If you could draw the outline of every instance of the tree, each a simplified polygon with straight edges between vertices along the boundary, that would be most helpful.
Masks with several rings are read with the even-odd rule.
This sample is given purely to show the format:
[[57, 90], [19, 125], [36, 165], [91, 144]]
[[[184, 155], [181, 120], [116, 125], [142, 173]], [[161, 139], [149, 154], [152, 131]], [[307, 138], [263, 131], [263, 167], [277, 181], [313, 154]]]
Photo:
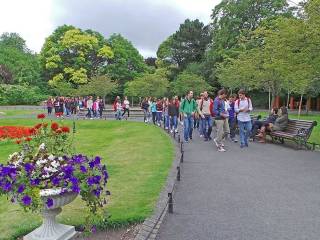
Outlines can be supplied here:
[[88, 80], [99, 73], [100, 69], [104, 67], [107, 63], [107, 60], [113, 58], [113, 52], [102, 35], [91, 30], [84, 31], [75, 27], [65, 25], [57, 28], [46, 40], [41, 52], [41, 61], [45, 71], [45, 77], [51, 86], [57, 87], [62, 81], [72, 88], [76, 88], [81, 85], [88, 83]]
[[163, 69], [162, 70], [158, 70], [154, 73], [153, 74], [147, 73], [140, 77], [138, 77], [132, 81], [126, 83], [125, 88], [125, 95], [129, 96], [138, 97], [143, 97], [147, 96], [160, 97], [167, 96], [168, 94], [169, 82]]
[[175, 81], [171, 83], [171, 85], [175, 94], [181, 96], [185, 96], [187, 92], [191, 90], [193, 91], [195, 95], [199, 95], [201, 92], [206, 91], [211, 92], [215, 89], [211, 86], [200, 76], [195, 74], [191, 74], [185, 71], [178, 75], [176, 80]]
[[7, 47], [14, 48], [19, 50], [22, 52], [29, 52], [31, 51], [27, 48], [25, 40], [17, 33], [11, 33], [5, 32], [0, 36], [0, 40], [1, 44]]
[[111, 80], [111, 78], [105, 75], [99, 75], [101, 76], [96, 76], [91, 79], [88, 84], [80, 86], [77, 92], [80, 95], [93, 95], [100, 96], [105, 100], [107, 95], [111, 94], [112, 93], [117, 89], [118, 85], [115, 81]]
[[18, 34], [14, 33], [4, 33], [0, 38], [0, 64], [2, 71], [0, 82], [14, 84], [21, 84], [28, 85], [39, 86], [43, 87], [44, 83], [43, 79], [41, 77], [41, 69], [39, 61], [38, 56], [26, 50], [25, 42]]
[[158, 58], [163, 60], [172, 64], [177, 64], [182, 71], [189, 63], [194, 62], [200, 62], [203, 60], [205, 52], [209, 43], [211, 38], [210, 35], [209, 27], [205, 25], [197, 19], [193, 21], [186, 19], [184, 23], [180, 25], [179, 30], [163, 42], [159, 47], [157, 53]]
[[109, 45], [112, 49], [114, 54], [113, 58], [108, 60], [108, 65], [104, 68], [103, 73], [109, 75], [113, 80], [117, 80], [119, 84], [119, 89], [122, 90], [126, 82], [130, 81], [139, 76], [142, 76], [143, 73], [147, 71], [147, 66], [145, 63], [143, 58], [135, 47], [126, 39], [119, 34], [113, 34], [107, 41]]

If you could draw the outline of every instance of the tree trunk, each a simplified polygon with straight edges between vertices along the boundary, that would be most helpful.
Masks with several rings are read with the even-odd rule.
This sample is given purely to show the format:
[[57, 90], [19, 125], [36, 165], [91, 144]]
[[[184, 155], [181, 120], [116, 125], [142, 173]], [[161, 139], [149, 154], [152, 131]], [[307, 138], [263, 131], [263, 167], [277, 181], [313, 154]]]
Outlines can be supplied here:
[[271, 110], [271, 91], [269, 87], [269, 113]]
[[286, 106], [288, 110], [289, 107], [290, 97], [290, 93], [288, 89], [287, 101], [287, 105]]
[[303, 94], [301, 94], [299, 105], [298, 118], [299, 119], [300, 119], [302, 104]]

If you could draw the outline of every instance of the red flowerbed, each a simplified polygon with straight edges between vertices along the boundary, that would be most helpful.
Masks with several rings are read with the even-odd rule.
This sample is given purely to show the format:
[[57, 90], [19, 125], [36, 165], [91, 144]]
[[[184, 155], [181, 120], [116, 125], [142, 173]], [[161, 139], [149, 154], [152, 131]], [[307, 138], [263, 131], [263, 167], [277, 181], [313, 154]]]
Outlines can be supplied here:
[[15, 139], [19, 138], [28, 137], [32, 135], [33, 134], [32, 129], [28, 128], [29, 127], [15, 126], [0, 126], [0, 140], [9, 138], [10, 139]]

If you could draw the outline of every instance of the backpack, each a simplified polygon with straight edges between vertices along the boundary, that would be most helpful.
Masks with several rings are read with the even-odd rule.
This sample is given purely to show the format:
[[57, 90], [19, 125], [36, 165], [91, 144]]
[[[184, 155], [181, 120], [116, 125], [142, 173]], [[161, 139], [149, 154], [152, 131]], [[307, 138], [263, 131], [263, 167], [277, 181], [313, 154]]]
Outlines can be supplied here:
[[[247, 96], [247, 100], [248, 108], [250, 105], [251, 99], [248, 97]], [[240, 99], [238, 99], [237, 98], [236, 103], [238, 106], [239, 109], [240, 105]]]

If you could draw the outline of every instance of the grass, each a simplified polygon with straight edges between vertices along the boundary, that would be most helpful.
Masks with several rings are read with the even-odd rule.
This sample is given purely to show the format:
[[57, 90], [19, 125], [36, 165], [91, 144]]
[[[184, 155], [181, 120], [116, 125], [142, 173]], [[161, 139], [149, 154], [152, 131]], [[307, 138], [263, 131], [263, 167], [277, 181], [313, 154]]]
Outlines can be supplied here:
[[[77, 151], [88, 155], [99, 155], [103, 157], [103, 160], [107, 165], [110, 177], [107, 187], [112, 192], [106, 208], [110, 216], [108, 226], [119, 226], [142, 221], [151, 214], [159, 194], [164, 184], [174, 157], [174, 146], [168, 136], [159, 128], [152, 126], [147, 126], [142, 123], [119, 121], [77, 121], [77, 130], [75, 144]], [[29, 232], [33, 229], [41, 224], [41, 219], [39, 215], [28, 213], [24, 213], [22, 209], [17, 206], [10, 203], [5, 197], [0, 197], [0, 239], [14, 239]], [[58, 218], [61, 222], [78, 226], [84, 223], [84, 205], [79, 197], [74, 202], [64, 207], [63, 211]], [[0, 142], [0, 162], [5, 163], [8, 155], [17, 149], [17, 145]], [[38, 122], [37, 120], [25, 119], [1, 119], [0, 125], [32, 125]], [[72, 126], [70, 121], [66, 121], [68, 125]]]
[[[320, 144], [320, 116], [319, 114], [311, 115], [306, 115], [302, 114], [300, 117], [296, 114], [289, 114], [289, 119], [295, 119], [308, 120], [317, 121], [317, 126], [315, 127], [314, 128], [310, 137], [308, 141], [310, 142], [314, 142], [315, 143]], [[259, 114], [263, 116], [267, 116], [268, 114], [268, 112], [267, 111], [263, 112], [258, 112], [254, 114]]]
[[31, 110], [27, 110], [13, 109], [7, 110], [5, 109], [1, 109], [0, 107], [0, 116], [7, 117], [9, 117], [21, 115], [33, 115], [43, 112], [42, 110], [34, 110], [36, 109]]

